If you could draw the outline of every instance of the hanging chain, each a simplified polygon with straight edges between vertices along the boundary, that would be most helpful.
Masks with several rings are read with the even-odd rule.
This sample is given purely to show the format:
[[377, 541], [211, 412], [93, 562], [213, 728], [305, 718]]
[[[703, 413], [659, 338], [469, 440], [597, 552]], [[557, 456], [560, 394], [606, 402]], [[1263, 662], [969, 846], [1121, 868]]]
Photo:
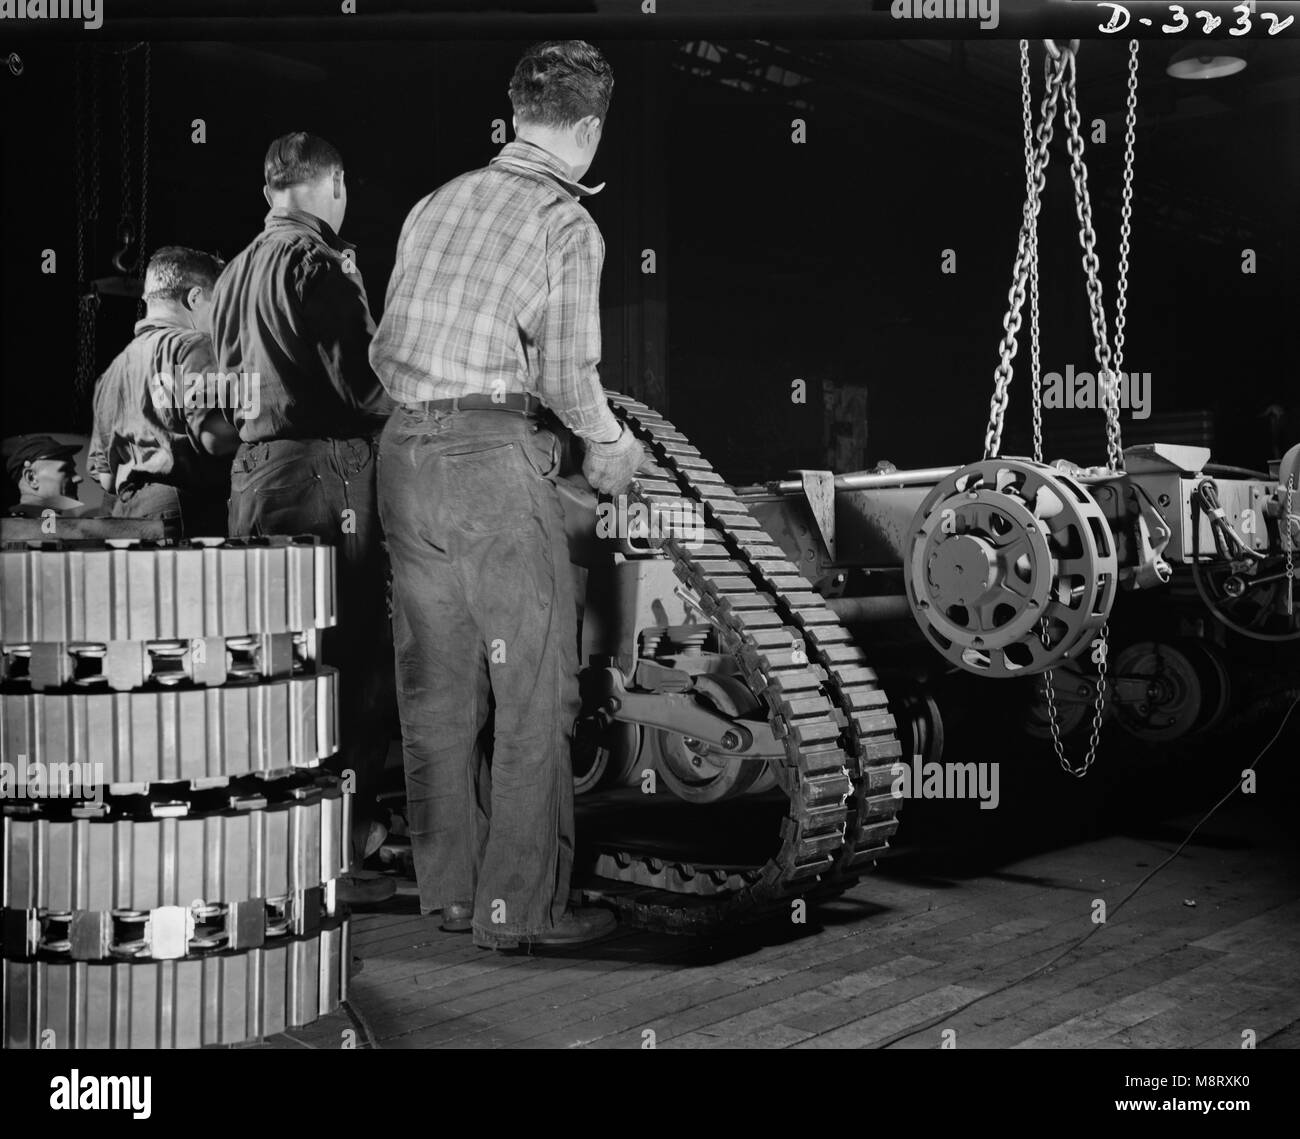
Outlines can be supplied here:
[[80, 308], [80, 294], [86, 279], [86, 224], [87, 220], [88, 176], [86, 157], [85, 111], [86, 105], [85, 79], [82, 56], [83, 49], [78, 51], [74, 59], [74, 155], [77, 262], [78, 302]]
[[[148, 262], [147, 234], [150, 155], [151, 81], [151, 44], [145, 43], [143, 56], [140, 201], [138, 244], [138, 255], [134, 275], [143, 280]], [[148, 307], [143, 296], [138, 303], [138, 318], [143, 319]]]
[[1087, 175], [1077, 98], [1075, 56], [1073, 52], [1062, 52], [1068, 63], [1065, 85], [1066, 103], [1064, 117], [1069, 136], [1067, 146], [1071, 159], [1071, 174], [1075, 192], [1076, 212], [1080, 228], [1080, 244], [1084, 251], [1082, 262], [1085, 273], [1099, 384], [1103, 385], [1108, 449], [1108, 467], [1115, 472], [1124, 471], [1119, 416], [1118, 382], [1114, 372], [1108, 337], [1102, 285], [1098, 273], [1099, 268]]
[[148, 200], [150, 156], [151, 84], [151, 45], [146, 42], [144, 46], [142, 90], [142, 126], [139, 229], [139, 258], [136, 268], [136, 277], [143, 277], [148, 257], [146, 241], [148, 214]]
[[1054, 66], [1050, 65], [1032, 159], [1030, 191], [1026, 198], [1013, 269], [1013, 282], [1008, 294], [1009, 308], [1003, 319], [1004, 336], [999, 345], [999, 363], [995, 371], [995, 387], [985, 439], [985, 459], [995, 457], [999, 452], [1012, 372], [1012, 362], [1018, 350], [1017, 334], [1021, 326], [1029, 269], [1030, 235], [1034, 232], [1041, 203], [1041, 193], [1046, 181], [1046, 174], [1057, 106], [1071, 52], [1061, 52]]
[[92, 50], [90, 54], [90, 98], [91, 196], [88, 215], [89, 219], [98, 222], [100, 214], [101, 185], [100, 100], [99, 58], [97, 53]]
[[121, 185], [121, 214], [122, 224], [129, 224], [132, 216], [131, 204], [132, 200], [131, 173], [129, 164], [130, 148], [129, 62], [129, 53], [124, 49], [120, 56], [120, 75], [119, 112], [121, 131], [121, 152], [120, 163]]
[[[96, 355], [96, 317], [100, 299], [90, 286], [88, 278], [88, 240], [93, 242], [93, 223], [98, 220], [100, 196], [98, 54], [86, 48], [84, 54], [76, 60], [75, 87], [75, 131], [77, 262], [77, 338], [75, 384], [78, 407], [88, 397], [94, 378]], [[90, 118], [89, 140], [86, 129], [87, 113]], [[87, 174], [87, 150], [89, 150], [89, 174]]]
[[1123, 369], [1124, 353], [1133, 189], [1133, 178], [1135, 155], [1134, 149], [1136, 125], [1139, 40], [1133, 39], [1130, 43], [1124, 163], [1119, 252], [1117, 273], [1114, 351], [1114, 365], [1117, 376]]
[[[1039, 269], [1037, 219], [1036, 215], [1032, 220], [1028, 237], [1031, 364], [1030, 365], [1033, 442], [1033, 456], [1036, 462], [1043, 462], [1043, 445], [1039, 302]], [[1021, 39], [1020, 52], [1022, 87], [1022, 112], [1026, 166], [1026, 199], [1034, 195], [1032, 100], [1031, 72], [1028, 40]]]
[[[1107, 622], [1101, 628], [1098, 640], [1093, 642], [1096, 650], [1098, 672], [1089, 740], [1082, 764], [1078, 769], [1072, 765], [1065, 754], [1056, 704], [1052, 669], [1044, 672], [1044, 681], [1051, 734], [1054, 750], [1061, 767], [1066, 773], [1078, 778], [1086, 775], [1095, 760], [1105, 708], [1107, 687], [1107, 667], [1109, 627]], [[1046, 622], [1041, 632], [1045, 643], [1047, 639]]]
[[[1106, 377], [1105, 394], [1109, 466], [1114, 470], [1123, 471], [1117, 384], [1123, 350], [1126, 304], [1135, 133], [1138, 47], [1135, 39], [1130, 45], [1125, 162], [1117, 300], [1117, 350], [1113, 372], [1093, 230], [1077, 98], [1075, 52], [1061, 53], [1069, 62], [1064, 86], [1066, 99], [1064, 117], [1069, 136], [1068, 141], [1089, 302], [1100, 378]], [[1081, 766], [1075, 768], [1064, 752], [1052, 669], [1044, 673], [1044, 690], [1054, 751], [1063, 770], [1076, 778], [1085, 776], [1095, 761], [1106, 704], [1109, 626], [1104, 624], [1094, 645], [1098, 669], [1088, 745]], [[1037, 272], [1037, 231], [1031, 232], [1031, 339], [1035, 460], [1041, 462], [1043, 453], [1042, 435]], [[1021, 41], [1022, 103], [1027, 107], [1030, 78], [1027, 41]], [[1049, 638], [1045, 619], [1039, 631], [1046, 645]], [[1052, 79], [1049, 63], [1048, 82]]]

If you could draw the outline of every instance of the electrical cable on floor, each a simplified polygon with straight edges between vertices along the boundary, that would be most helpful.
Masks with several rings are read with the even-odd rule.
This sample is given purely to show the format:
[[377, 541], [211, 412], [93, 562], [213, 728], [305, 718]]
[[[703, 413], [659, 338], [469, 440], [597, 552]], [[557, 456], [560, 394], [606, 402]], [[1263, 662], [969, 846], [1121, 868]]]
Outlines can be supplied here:
[[[1046, 962], [1020, 977], [930, 1019], [918, 1026], [897, 1032], [873, 1047], [882, 1049], [921, 1033], [955, 1017], [988, 998], [1004, 993], [1030, 980], [1051, 968], [1063, 959], [1080, 948], [1093, 936], [1110, 922], [1097, 924]], [[1137, 884], [1109, 913], [1113, 916], [1157, 874], [1178, 857], [1197, 832], [1242, 786], [1239, 777], [1230, 788], [1204, 815], [1191, 829], [1174, 851], [1162, 862], [1147, 873]], [[1280, 737], [1292, 714], [1300, 703], [1298, 694], [1288, 708], [1272, 737], [1263, 746], [1245, 770], [1252, 770]]]

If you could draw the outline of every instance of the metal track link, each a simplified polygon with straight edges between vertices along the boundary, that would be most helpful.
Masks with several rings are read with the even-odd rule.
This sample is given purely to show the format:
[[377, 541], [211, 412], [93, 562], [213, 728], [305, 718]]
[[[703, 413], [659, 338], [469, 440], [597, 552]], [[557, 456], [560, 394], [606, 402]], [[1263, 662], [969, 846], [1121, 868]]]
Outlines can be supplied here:
[[217, 539], [163, 546], [142, 542], [82, 547], [0, 550], [0, 641], [7, 645], [42, 643], [148, 641], [300, 632], [336, 624], [334, 548], [308, 539]]
[[[715, 627], [752, 690], [765, 700], [774, 734], [785, 743], [786, 754], [776, 776], [790, 803], [776, 854], [761, 868], [712, 868], [665, 862], [632, 851], [602, 848], [596, 874], [656, 889], [652, 897], [611, 894], [608, 898], [639, 925], [684, 932], [770, 911], [801, 895], [839, 889], [870, 869], [897, 826], [898, 801], [890, 794], [891, 768], [901, 753], [881, 686], [852, 638], [733, 491], [667, 419], [630, 397], [607, 392], [611, 408], [647, 448], [651, 460], [631, 486], [627, 497], [670, 517], [703, 507], [708, 529], [688, 542], [670, 535], [661, 548]], [[691, 901], [668, 898], [668, 893], [691, 895]]]
[[273, 896], [318, 885], [346, 871], [344, 840], [345, 797], [337, 780], [311, 791], [311, 798], [216, 814], [156, 818], [148, 820], [3, 818], [5, 908], [44, 908], [56, 910], [148, 910], [163, 906], [188, 906], [196, 900], [231, 902]]
[[25, 764], [76, 764], [84, 770], [103, 771], [103, 783], [145, 783], [202, 779], [314, 767], [337, 750], [337, 671], [321, 667], [317, 672], [259, 684], [238, 684], [221, 687], [129, 692], [3, 694], [0, 698], [0, 760], [21, 770]]
[[7, 1048], [190, 1048], [247, 1041], [297, 1028], [337, 1008], [347, 995], [347, 972], [350, 959], [348, 922], [337, 921], [313, 935], [242, 952], [191, 960], [101, 964], [4, 961], [4, 1041]]

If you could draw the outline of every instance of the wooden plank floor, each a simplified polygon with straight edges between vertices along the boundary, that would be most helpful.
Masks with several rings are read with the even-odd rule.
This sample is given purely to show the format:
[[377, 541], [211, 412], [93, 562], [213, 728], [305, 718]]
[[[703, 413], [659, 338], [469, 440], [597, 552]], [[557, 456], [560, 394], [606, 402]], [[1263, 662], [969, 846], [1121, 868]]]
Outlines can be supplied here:
[[[1183, 853], [1117, 913], [1114, 908], [1143, 876], [1172, 852], [1200, 813], [1054, 844], [988, 866], [905, 846], [840, 901], [812, 912], [805, 927], [780, 922], [705, 942], [627, 931], [585, 950], [527, 956], [493, 954], [419, 916], [408, 893], [386, 912], [354, 915], [354, 952], [365, 964], [352, 983], [350, 1008], [270, 1044], [334, 1049], [344, 1042], [380, 1048], [657, 1047], [862, 1047], [940, 1047], [943, 1030], [955, 1030], [957, 1047], [1241, 1047], [1243, 1031], [1253, 1031], [1259, 1048], [1300, 1045], [1300, 895], [1293, 832], [1275, 810], [1238, 796], [1205, 826]], [[1083, 944], [1038, 976], [1020, 980], [1093, 929], [1093, 899], [1106, 901], [1110, 920]]]

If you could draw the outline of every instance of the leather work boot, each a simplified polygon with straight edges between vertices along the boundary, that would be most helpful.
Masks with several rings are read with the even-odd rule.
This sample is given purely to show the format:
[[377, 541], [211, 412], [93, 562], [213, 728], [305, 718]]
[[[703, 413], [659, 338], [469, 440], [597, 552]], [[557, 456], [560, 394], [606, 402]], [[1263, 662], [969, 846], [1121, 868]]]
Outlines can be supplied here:
[[442, 931], [459, 933], [471, 931], [472, 921], [473, 908], [472, 904], [456, 903], [449, 903], [442, 909], [442, 917], [439, 927]]
[[350, 905], [363, 905], [374, 904], [385, 901], [394, 896], [397, 889], [396, 882], [391, 878], [379, 876], [373, 877], [361, 877], [349, 875], [339, 877], [336, 881], [336, 901]]
[[553, 928], [534, 935], [484, 935], [475, 930], [474, 943], [481, 948], [505, 950], [518, 948], [522, 944], [539, 947], [552, 946], [574, 946], [598, 941], [615, 931], [618, 923], [615, 915], [610, 911], [598, 908], [590, 907], [566, 910], [562, 918]]

